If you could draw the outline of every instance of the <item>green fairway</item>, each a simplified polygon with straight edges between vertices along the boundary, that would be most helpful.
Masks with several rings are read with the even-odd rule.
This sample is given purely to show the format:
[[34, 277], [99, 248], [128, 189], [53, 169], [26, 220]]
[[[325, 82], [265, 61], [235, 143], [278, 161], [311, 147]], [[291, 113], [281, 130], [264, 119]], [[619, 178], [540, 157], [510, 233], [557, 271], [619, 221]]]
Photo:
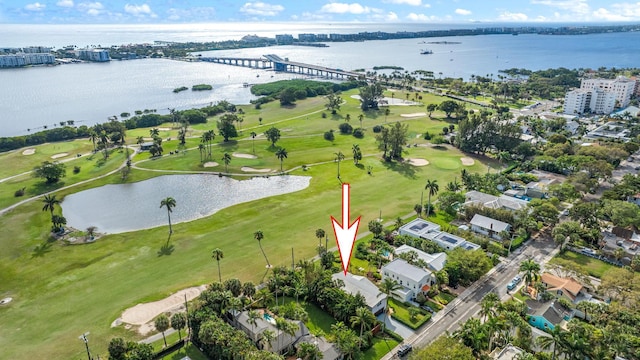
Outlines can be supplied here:
[[[323, 140], [322, 133], [343, 121], [318, 116], [324, 108], [324, 100], [317, 98], [301, 101], [293, 109], [283, 109], [276, 103], [264, 105], [259, 111], [247, 105], [240, 140], [214, 146], [212, 160], [222, 164], [206, 171], [220, 171], [225, 167], [220, 158], [224, 152], [253, 153], [250, 131], [263, 132], [273, 124], [282, 130], [282, 137], [276, 145], [286, 147], [288, 155], [283, 164], [284, 171], [311, 164], [307, 171], [297, 168], [291, 174], [311, 177], [310, 186], [303, 191], [232, 206], [206, 218], [174, 225], [170, 244], [174, 247], [171, 255], [159, 256], [158, 251], [167, 241], [167, 226], [127, 233], [104, 236], [94, 243], [83, 245], [66, 245], [58, 241], [43, 247], [49, 251], [33, 252], [49, 238], [50, 214], [42, 211], [41, 201], [28, 202], [0, 217], [0, 228], [4, 229], [0, 241], [0, 298], [10, 296], [14, 299], [11, 305], [0, 307], [0, 345], [5, 359], [82, 359], [86, 357], [84, 346], [77, 336], [89, 330], [92, 352], [106, 359], [108, 341], [116, 335], [129, 340], [139, 340], [141, 336], [121, 326], [111, 328], [111, 324], [126, 309], [139, 303], [160, 299], [180, 289], [217, 280], [217, 268], [209, 253], [217, 247], [224, 251], [224, 259], [220, 261], [223, 280], [234, 277], [244, 281], [261, 282], [265, 275], [265, 264], [252, 233], [261, 229], [265, 236], [261, 243], [272, 265], [290, 265], [292, 247], [297, 260], [316, 256], [317, 239], [314, 232], [318, 228], [331, 229], [329, 215], [339, 216], [341, 209], [341, 187], [337, 177], [336, 152], [342, 151], [347, 157], [340, 165], [341, 180], [351, 184], [351, 212], [353, 217], [362, 216], [363, 225], [377, 218], [381, 210], [385, 219], [392, 219], [412, 212], [428, 179], [437, 180], [441, 189], [464, 168], [471, 172], [486, 172], [486, 167], [477, 160], [473, 166], [463, 166], [460, 159], [464, 154], [452, 147], [438, 149], [415, 137], [429, 128], [442, 127], [442, 122], [426, 118], [402, 119], [399, 114], [421, 111], [420, 107], [392, 107], [388, 122], [401, 120], [409, 125], [410, 143], [427, 145], [407, 148], [403, 158], [425, 158], [431, 165], [416, 167], [405, 163], [383, 162], [370, 127], [384, 122], [384, 114], [373, 113], [362, 119], [367, 130], [363, 139], [337, 134], [334, 142]], [[202, 171], [199, 150], [193, 149], [186, 152], [137, 163], [140, 169]], [[241, 166], [279, 170], [280, 162], [265, 139], [255, 139], [256, 159], [232, 158], [228, 172], [241, 173]], [[100, 169], [83, 164], [80, 174], [63, 179], [67, 185], [102, 174], [122, 163], [125, 155], [117, 154]], [[118, 173], [109, 177], [57, 192], [58, 198], [86, 189], [110, 183], [123, 183]], [[357, 102], [345, 95], [346, 101], [338, 115], [351, 114], [351, 125], [357, 127], [359, 110]], [[19, 183], [1, 183], [0, 204], [14, 203], [13, 192]], [[128, 182], [139, 181], [164, 173], [133, 168]], [[352, 144], [359, 144], [365, 157], [357, 167], [350, 158]], [[216, 128], [213, 117], [207, 125], [194, 125], [194, 132]], [[134, 143], [133, 135], [148, 133], [148, 128], [129, 132], [127, 143]], [[177, 140], [163, 142], [164, 150], [177, 148]], [[188, 139], [188, 148], [197, 147], [199, 138]], [[134, 163], [149, 157], [145, 152], [134, 159]], [[68, 164], [68, 174], [76, 161], [88, 161], [83, 157]], [[154, 207], [150, 211], [166, 214], [166, 210]], [[259, 125], [258, 117], [263, 117], [263, 126]], [[128, 211], [125, 202], [121, 211]], [[324, 331], [326, 325], [317, 324]]]

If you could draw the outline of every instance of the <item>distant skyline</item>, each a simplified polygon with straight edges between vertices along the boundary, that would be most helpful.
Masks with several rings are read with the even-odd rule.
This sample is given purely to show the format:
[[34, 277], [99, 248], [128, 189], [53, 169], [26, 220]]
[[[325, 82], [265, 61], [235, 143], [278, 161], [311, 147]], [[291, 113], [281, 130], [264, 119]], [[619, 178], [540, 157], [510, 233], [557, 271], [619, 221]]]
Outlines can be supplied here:
[[540, 24], [558, 22], [629, 22], [640, 21], [640, 2], [633, 2], [598, 0], [512, 0], [370, 0], [362, 1], [296, 0], [239, 1], [231, 0], [104, 0], [100, 1], [68, 0], [0, 0], [0, 23], [68, 24], [89, 23], [103, 24], [120, 23], [134, 24], [141, 23], [238, 22], [272, 21], [277, 22], [295, 21], [300, 22], [377, 22], [400, 23], [454, 23], [501, 22], [536, 23]]

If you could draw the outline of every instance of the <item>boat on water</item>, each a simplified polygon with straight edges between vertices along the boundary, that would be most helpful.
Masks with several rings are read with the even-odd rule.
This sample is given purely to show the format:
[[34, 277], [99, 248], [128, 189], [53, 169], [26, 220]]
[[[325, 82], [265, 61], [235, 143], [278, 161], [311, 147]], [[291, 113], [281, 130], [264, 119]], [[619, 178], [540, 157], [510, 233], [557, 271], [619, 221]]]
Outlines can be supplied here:
[[433, 54], [433, 51], [432, 50], [424, 49], [422, 50], [421, 50], [420, 54], [424, 55], [427, 54]]

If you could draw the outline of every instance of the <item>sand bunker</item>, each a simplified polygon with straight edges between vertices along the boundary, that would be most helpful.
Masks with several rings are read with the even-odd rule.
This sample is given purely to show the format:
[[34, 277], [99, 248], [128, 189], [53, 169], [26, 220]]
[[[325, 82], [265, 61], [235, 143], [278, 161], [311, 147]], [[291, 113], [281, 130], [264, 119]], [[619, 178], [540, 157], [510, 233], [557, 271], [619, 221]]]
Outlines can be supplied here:
[[143, 325], [151, 321], [160, 314], [171, 310], [184, 304], [185, 293], [188, 301], [192, 300], [201, 294], [200, 293], [206, 289], [206, 286], [202, 286], [189, 288], [177, 292], [164, 299], [158, 301], [147, 303], [137, 305], [124, 311], [120, 319], [122, 322], [133, 325]]
[[206, 168], [211, 167], [215, 167], [219, 165], [217, 162], [206, 162], [202, 165]]
[[239, 158], [254, 159], [258, 157], [256, 156], [251, 154], [239, 153], [233, 153], [232, 156]]
[[165, 127], [161, 127], [157, 129], [160, 131], [170, 131], [173, 129]]
[[56, 154], [50, 157], [53, 159], [56, 159], [68, 156], [70, 154], [66, 153], [58, 153], [60, 154]]
[[406, 118], [410, 118], [426, 116], [427, 114], [423, 112], [418, 112], [420, 113], [401, 114], [400, 116]]
[[467, 166], [471, 166], [475, 164], [475, 160], [472, 158], [466, 157], [462, 157], [461, 159], [462, 165]]
[[[378, 100], [378, 104], [381, 106], [391, 106], [389, 105], [398, 106], [409, 106], [422, 105], [421, 103], [408, 100], [404, 99], [396, 98], [385, 97], [383, 98]], [[352, 98], [360, 100], [362, 98], [358, 95], [351, 95], [351, 99]]]
[[242, 166], [241, 171], [246, 172], [257, 172], [262, 173], [271, 172], [274, 170], [270, 169], [257, 169], [249, 167], [243, 167]]
[[22, 153], [22, 155], [33, 155], [35, 153], [36, 149], [32, 148], [28, 148], [30, 149], [25, 149]]
[[426, 159], [416, 158], [411, 158], [406, 160], [410, 165], [417, 166], [424, 166], [429, 165], [429, 163]]

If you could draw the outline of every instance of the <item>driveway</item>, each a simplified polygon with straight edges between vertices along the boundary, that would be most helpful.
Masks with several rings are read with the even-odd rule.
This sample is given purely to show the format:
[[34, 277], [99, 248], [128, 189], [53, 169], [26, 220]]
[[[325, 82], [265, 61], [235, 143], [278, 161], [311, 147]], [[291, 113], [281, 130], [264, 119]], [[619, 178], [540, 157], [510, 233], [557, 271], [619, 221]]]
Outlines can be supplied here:
[[[414, 330], [399, 322], [394, 319], [390, 316], [386, 316], [386, 327], [399, 335], [405, 339], [407, 339], [415, 334]], [[384, 321], [384, 314], [377, 315], [377, 320]]]

